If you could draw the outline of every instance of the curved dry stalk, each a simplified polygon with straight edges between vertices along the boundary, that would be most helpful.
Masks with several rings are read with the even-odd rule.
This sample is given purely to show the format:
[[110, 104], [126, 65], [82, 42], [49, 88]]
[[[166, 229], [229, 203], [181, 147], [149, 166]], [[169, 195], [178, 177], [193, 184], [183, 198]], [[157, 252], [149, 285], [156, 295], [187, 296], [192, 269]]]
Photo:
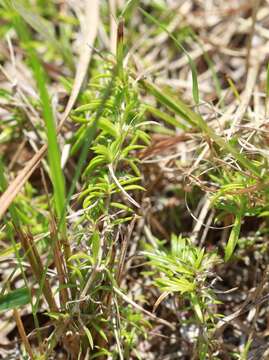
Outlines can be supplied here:
[[[99, 20], [99, 0], [85, 0], [86, 4], [86, 12], [84, 28], [84, 37], [83, 46], [81, 47], [74, 83], [73, 88], [64, 112], [63, 112], [57, 131], [59, 134], [75, 103], [84, 81], [91, 58], [93, 45], [96, 39]], [[1, 219], [9, 207], [10, 205], [22, 188], [31, 175], [39, 165], [40, 162], [46, 153], [48, 146], [46, 143], [40, 149], [26, 165], [22, 171], [18, 175], [11, 183], [7, 189], [0, 198], [0, 219]]]
[[120, 291], [117, 287], [113, 286], [113, 291], [127, 303], [131, 305], [135, 308], [142, 312], [148, 316], [153, 320], [159, 323], [168, 327], [173, 330], [175, 330], [175, 327], [169, 322], [161, 318], [160, 318], [153, 314], [149, 311], [145, 309], [141, 306], [135, 302], [126, 295]]
[[108, 166], [110, 174], [112, 178], [117, 186], [129, 201], [131, 203], [138, 208], [140, 208], [140, 205], [127, 193], [121, 185], [117, 178], [116, 177], [112, 166], [111, 164]]
[[28, 339], [26, 334], [24, 326], [22, 321], [18, 310], [14, 308], [13, 313], [14, 317], [17, 325], [18, 331], [20, 335], [22, 341], [29, 356], [31, 360], [34, 360], [35, 358], [35, 357]]

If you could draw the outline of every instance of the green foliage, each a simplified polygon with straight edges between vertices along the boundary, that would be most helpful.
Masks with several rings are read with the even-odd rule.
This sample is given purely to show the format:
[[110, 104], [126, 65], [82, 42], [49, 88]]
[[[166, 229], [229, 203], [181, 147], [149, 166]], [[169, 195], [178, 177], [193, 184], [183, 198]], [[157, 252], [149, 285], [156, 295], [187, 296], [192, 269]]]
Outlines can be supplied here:
[[[98, 123], [98, 134], [91, 147], [92, 159], [86, 167], [83, 174], [84, 184], [84, 189], [79, 197], [83, 200], [83, 208], [87, 210], [85, 214], [91, 221], [96, 222], [101, 215], [107, 213], [108, 209], [108, 201], [114, 208], [132, 212], [131, 206], [132, 201], [128, 193], [138, 190], [144, 190], [137, 182], [140, 180], [140, 173], [137, 166], [138, 160], [134, 154], [136, 150], [143, 148], [140, 142], [148, 141], [148, 135], [139, 127], [143, 119], [143, 110], [138, 99], [137, 90], [133, 80], [125, 75], [123, 81], [119, 78], [116, 79], [111, 92], [112, 94], [107, 101], [103, 110], [103, 114]], [[109, 70], [105, 70], [103, 78], [99, 76], [93, 77], [89, 86], [88, 99], [91, 98], [90, 107], [86, 104], [81, 106], [74, 110], [75, 117], [75, 121], [82, 119], [89, 119], [77, 131], [74, 137], [74, 143], [72, 149], [73, 153], [77, 151], [81, 146], [87, 130], [91, 125], [100, 104], [95, 98], [99, 98], [109, 82]], [[122, 197], [130, 201], [128, 205], [118, 201], [112, 201], [115, 194], [122, 194]]]
[[30, 303], [31, 296], [28, 289], [26, 288], [21, 288], [8, 292], [7, 294], [3, 295], [0, 296], [0, 311], [5, 311], [23, 306]]
[[235, 221], [232, 229], [230, 234], [228, 242], [225, 248], [225, 261], [228, 261], [231, 257], [233, 253], [239, 238], [240, 231], [241, 227], [241, 214], [239, 213], [240, 214], [236, 215]]
[[[33, 236], [43, 233], [42, 234], [46, 233], [48, 226], [48, 208], [47, 199], [45, 196], [37, 194], [37, 190], [29, 182], [24, 186], [24, 191], [19, 194], [14, 201], [10, 209], [10, 217], [13, 223], [22, 227], [30, 227]], [[6, 171], [5, 165], [2, 159], [0, 157], [0, 192], [3, 192], [6, 188], [7, 184]], [[0, 239], [8, 238], [10, 242], [14, 235], [14, 231], [13, 227], [6, 218], [6, 228], [0, 229]], [[46, 240], [46, 236], [44, 236], [44, 240]]]
[[[144, 109], [139, 100], [137, 84], [122, 67], [120, 71], [107, 64], [101, 68], [97, 68], [85, 92], [81, 98], [81, 102], [77, 108], [73, 110], [71, 117], [77, 125], [77, 129], [72, 140], [71, 154], [85, 153], [85, 157], [81, 163], [83, 187], [78, 200], [82, 203], [83, 212], [78, 218], [73, 228], [79, 239], [81, 235], [81, 226], [88, 228], [88, 240], [83, 239], [83, 231], [80, 243], [81, 251], [70, 257], [70, 268], [73, 282], [80, 297], [84, 293], [85, 289], [92, 300], [84, 310], [82, 315], [98, 313], [99, 302], [108, 301], [108, 307], [112, 306], [110, 298], [112, 290], [111, 281], [114, 283], [117, 272], [117, 262], [118, 258], [114, 259], [112, 255], [118, 245], [115, 241], [115, 236], [122, 224], [130, 222], [134, 215], [134, 208], [140, 207], [134, 197], [138, 191], [142, 191], [143, 187], [139, 184], [140, 180], [139, 161], [136, 155], [136, 151], [144, 147], [144, 143], [149, 141], [149, 137], [143, 129]], [[84, 323], [84, 332], [91, 346], [94, 350], [93, 357], [101, 356], [106, 350], [107, 340], [113, 336], [117, 340], [119, 336], [124, 349], [116, 348], [115, 353], [120, 352], [129, 353], [143, 330], [144, 326], [142, 317], [133, 313], [130, 308], [126, 311], [125, 306], [114, 303], [121, 318], [120, 332], [115, 331], [113, 326], [114, 318], [113, 312], [105, 312], [103, 316], [94, 315], [94, 321], [88, 324]], [[103, 345], [99, 350], [95, 340], [96, 336]], [[80, 174], [80, 170], [76, 169], [76, 174]]]
[[173, 235], [171, 239], [171, 249], [169, 252], [164, 250], [157, 250], [154, 252], [145, 252], [144, 254], [150, 258], [150, 264], [163, 276], [155, 280], [156, 285], [163, 291], [170, 293], [178, 292], [183, 295], [188, 295], [195, 292], [195, 296], [202, 294], [207, 295], [208, 288], [204, 287], [209, 276], [213, 266], [218, 262], [218, 256], [214, 253], [207, 254], [204, 249], [201, 249], [191, 244], [190, 240]]
[[[33, 11], [33, 7], [31, 10], [24, 5], [22, 1], [12, 0], [10, 2], [15, 11], [19, 13], [26, 23], [32, 28], [40, 35], [42, 39], [46, 41], [48, 45], [52, 49], [48, 49], [48, 53], [46, 56], [49, 58], [48, 54], [53, 53], [51, 54], [55, 55], [55, 51], [61, 54], [66, 64], [68, 64], [72, 69], [74, 65], [72, 59], [73, 59], [71, 49], [70, 51], [70, 46], [63, 36], [59, 41], [56, 37], [54, 28], [51, 22], [43, 18], [37, 11]], [[52, 7], [50, 7], [52, 11], [51, 17], [53, 15], [53, 11]]]
[[39, 93], [42, 110], [45, 123], [48, 145], [48, 154], [51, 180], [54, 188], [55, 204], [56, 212], [59, 219], [63, 216], [65, 218], [64, 214], [65, 204], [65, 183], [60, 162], [60, 154], [58, 146], [56, 127], [50, 97], [46, 86], [47, 80], [45, 73], [37, 54], [32, 45], [29, 30], [23, 19], [25, 19], [32, 24], [31, 20], [36, 24], [38, 21], [33, 14], [28, 13], [28, 10], [25, 9], [22, 4], [16, 1], [12, 1], [15, 10], [14, 13], [14, 25], [22, 44], [26, 49], [33, 75], [36, 82]]
[[200, 334], [197, 340], [197, 345], [201, 360], [205, 357], [210, 340], [209, 337], [210, 332], [214, 327], [215, 321], [218, 317], [212, 309], [212, 305], [217, 303], [216, 296], [211, 288], [210, 284], [215, 277], [213, 269], [220, 261], [219, 257], [214, 252], [208, 253], [203, 249], [192, 244], [190, 240], [179, 236], [173, 235], [171, 239], [171, 248], [169, 251], [165, 249], [156, 249], [144, 252], [144, 255], [150, 259], [150, 263], [154, 276], [154, 283], [166, 296], [176, 294], [185, 300], [185, 309], [189, 307], [195, 316], [194, 322], [198, 323], [200, 327]]
[[214, 207], [220, 211], [215, 218], [215, 222], [221, 220], [228, 216], [232, 215], [234, 219], [234, 223], [232, 227], [228, 241], [225, 247], [225, 261], [229, 260], [233, 254], [236, 246], [239, 240], [242, 221], [247, 216], [257, 216], [267, 211], [267, 202], [264, 203], [264, 199], [268, 197], [267, 193], [266, 186], [263, 182], [235, 171], [229, 171], [221, 170], [221, 176], [213, 174], [209, 175], [211, 180], [218, 186], [218, 190], [210, 196], [211, 202]]
[[[124, 320], [120, 324], [120, 335], [122, 340], [124, 351], [124, 358], [129, 359], [140, 337], [147, 339], [147, 331], [151, 328], [151, 324], [146, 320], [144, 318], [143, 314], [136, 312], [129, 306], [121, 308], [121, 312]], [[136, 353], [136, 357], [140, 355]]]
[[[37, 89], [38, 97], [22, 91], [25, 100], [34, 111], [36, 121], [34, 130], [38, 137], [34, 150], [46, 141], [48, 145], [48, 164], [43, 160], [51, 181], [44, 193], [44, 184], [40, 181], [37, 186], [30, 182], [25, 185], [11, 205], [0, 229], [0, 239], [5, 247], [0, 252], [1, 260], [15, 254], [16, 267], [8, 279], [3, 281], [0, 311], [30, 305], [38, 329], [37, 313], [43, 296], [50, 299], [48, 314], [53, 321], [54, 329], [45, 346], [47, 354], [35, 358], [47, 358], [58, 343], [63, 343], [68, 332], [79, 333], [79, 353], [72, 358], [82, 358], [88, 351], [89, 359], [109, 357], [115, 359], [142, 358], [135, 347], [139, 340], [146, 338], [150, 325], [139, 310], [145, 302], [150, 307], [147, 284], [152, 281], [161, 292], [152, 311], [171, 297], [177, 307], [171, 313], [178, 315], [180, 331], [186, 326], [193, 325], [195, 329], [195, 352], [201, 360], [214, 357], [214, 333], [219, 318], [215, 285], [218, 267], [229, 267], [231, 258], [235, 262], [253, 248], [263, 257], [267, 252], [267, 245], [263, 238], [268, 232], [267, 218], [269, 213], [267, 152], [258, 148], [247, 152], [241, 145], [245, 138], [251, 111], [241, 120], [243, 126], [228, 139], [225, 135], [230, 119], [217, 126], [205, 110], [207, 100], [200, 103], [198, 70], [205, 68], [211, 71], [219, 104], [230, 100], [221, 88], [224, 78], [207, 53], [199, 55], [204, 46], [188, 23], [177, 24], [176, 12], [168, 11], [166, 1], [148, 1], [142, 10], [139, 0], [130, 0], [116, 13], [118, 26], [116, 54], [107, 54], [103, 48], [112, 43], [114, 34], [109, 37], [113, 24], [109, 5], [100, 1], [101, 35], [96, 44], [102, 50], [93, 51], [93, 58], [83, 86], [62, 137], [68, 141], [71, 148], [64, 173], [61, 167], [54, 112], [50, 92], [56, 84], [63, 86], [67, 93], [59, 97], [57, 111], [62, 109], [73, 86], [72, 74], [76, 65], [71, 47], [78, 42], [77, 28], [80, 23], [80, 7], [41, 0], [31, 2], [16, 0], [2, 0], [0, 10], [2, 24], [0, 37], [8, 35], [7, 49], [15, 54], [14, 68], [17, 61], [29, 69], [34, 81], [29, 86]], [[18, 172], [9, 165], [10, 155], [8, 147], [11, 142], [27, 143], [29, 130], [34, 131], [27, 115], [28, 107], [21, 104], [16, 87], [7, 75], [6, 55], [5, 51], [1, 56], [1, 69], [10, 85], [0, 90], [0, 101], [4, 110], [0, 122], [0, 145], [9, 156], [0, 163], [0, 192], [4, 192]], [[198, 246], [199, 237], [193, 242], [188, 238], [172, 235], [167, 243], [158, 241], [153, 233], [162, 230], [169, 239], [173, 227], [181, 228], [185, 217], [178, 216], [177, 205], [184, 206], [184, 195], [189, 192], [192, 208], [198, 203], [204, 190], [212, 208], [204, 208], [220, 229], [229, 228], [228, 240], [218, 243], [219, 233], [211, 240], [213, 227], [208, 226], [201, 241], [206, 247]], [[179, 55], [188, 59], [182, 78], [187, 83], [191, 74], [194, 109], [185, 100], [185, 95], [153, 83], [156, 75], [164, 70], [163, 63], [177, 61]], [[125, 278], [125, 264], [140, 259], [140, 248], [151, 227], [155, 247], [147, 247], [143, 254], [150, 261], [141, 268], [150, 269], [148, 283], [142, 286], [141, 295], [137, 303], [124, 293], [123, 287], [139, 282], [139, 266], [130, 267]], [[155, 149], [168, 153], [167, 162], [158, 164], [158, 156], [149, 166], [140, 151], [150, 144], [151, 134], [155, 132], [164, 135], [165, 139], [156, 137], [148, 150]], [[242, 230], [247, 217], [255, 217], [264, 224], [249, 237]], [[136, 42], [140, 36], [135, 27], [123, 32], [123, 17], [128, 25], [143, 23], [147, 32], [136, 48]], [[28, 290], [33, 285], [24, 265], [30, 266], [39, 286], [32, 299]], [[7, 292], [18, 270], [26, 287]], [[172, 192], [169, 223], [173, 223], [172, 227], [166, 225], [165, 203], [171, 199], [163, 193], [168, 189]], [[266, 145], [266, 123], [253, 127], [258, 140], [263, 137]], [[265, 115], [269, 96], [269, 66], [265, 72]], [[238, 104], [240, 100], [240, 86], [227, 79]], [[199, 187], [185, 189], [185, 176], [195, 179]], [[182, 141], [184, 156], [170, 153]], [[251, 343], [250, 337], [242, 352], [242, 358], [247, 358]], [[172, 67], [167, 72], [168, 81], [181, 70]], [[198, 50], [195, 61], [189, 56], [189, 50]], [[156, 35], [162, 39], [157, 48], [152, 40]], [[167, 59], [163, 59], [162, 43], [166, 45]], [[221, 109], [212, 102], [212, 107], [218, 115]], [[69, 238], [71, 246], [66, 253], [64, 247]], [[264, 99], [258, 95], [253, 102], [262, 103]], [[48, 268], [58, 276], [47, 277]], [[217, 254], [218, 247], [224, 253], [223, 260]], [[129, 247], [137, 251], [128, 258]], [[144, 186], [149, 185], [149, 191], [144, 198]], [[59, 306], [54, 306], [54, 297], [59, 297]], [[145, 71], [141, 65], [149, 66], [149, 74]], [[141, 216], [137, 229], [132, 227]], [[129, 45], [133, 46], [134, 52], [126, 50]], [[51, 208], [54, 199], [55, 214]]]

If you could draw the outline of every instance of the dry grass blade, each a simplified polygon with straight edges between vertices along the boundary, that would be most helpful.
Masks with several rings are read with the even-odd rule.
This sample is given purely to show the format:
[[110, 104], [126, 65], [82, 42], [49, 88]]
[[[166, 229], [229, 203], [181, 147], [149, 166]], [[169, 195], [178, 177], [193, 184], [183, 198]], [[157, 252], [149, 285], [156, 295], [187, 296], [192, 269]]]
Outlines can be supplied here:
[[140, 208], [140, 205], [127, 193], [121, 185], [117, 178], [116, 177], [112, 166], [110, 164], [108, 167], [112, 178], [117, 186], [130, 202], [131, 203], [138, 208]]
[[36, 278], [37, 282], [41, 285], [44, 296], [52, 312], [53, 311], [58, 311], [58, 309], [52, 289], [47, 277], [43, 278], [42, 271], [39, 270], [44, 268], [43, 267], [42, 261], [33, 240], [32, 236], [23, 232], [19, 229], [15, 229], [19, 238], [23, 249], [29, 261], [32, 271]]
[[28, 354], [31, 360], [34, 360], [35, 358], [30, 344], [26, 334], [25, 331], [23, 323], [19, 314], [18, 310], [14, 309], [13, 312], [15, 320], [17, 324], [18, 330], [23, 343]]
[[[72, 91], [64, 112], [61, 117], [61, 121], [57, 129], [58, 133], [62, 128], [67, 118], [75, 103], [87, 72], [92, 53], [92, 49], [97, 33], [99, 18], [99, 0], [86, 0], [86, 13], [84, 29], [83, 28], [84, 38], [83, 45], [81, 49], [76, 74]], [[46, 153], [47, 149], [47, 144], [45, 144], [26, 165], [2, 195], [0, 199], [0, 217], [1, 219], [15, 198], [31, 175], [38, 166], [41, 160]]]
[[235, 130], [236, 126], [240, 125], [240, 123], [245, 114], [250, 102], [257, 79], [260, 67], [260, 62], [255, 53], [250, 58], [249, 69], [247, 75], [246, 85], [244, 94], [241, 95], [241, 100], [240, 104], [235, 113], [233, 121], [229, 132], [229, 136], [233, 136], [232, 135]]
[[116, 280], [117, 278], [117, 284], [120, 286], [122, 279], [124, 270], [127, 248], [129, 244], [130, 239], [134, 229], [135, 224], [137, 220], [137, 217], [134, 217], [132, 221], [128, 227], [127, 232], [123, 240], [123, 244], [122, 245], [120, 254], [119, 258], [119, 262], [118, 266], [117, 275]]
[[145, 314], [150, 318], [159, 323], [168, 327], [173, 330], [175, 329], [174, 325], [167, 321], [161, 318], [160, 318], [153, 314], [149, 311], [145, 309], [141, 306], [135, 302], [123, 293], [116, 287], [113, 287], [113, 289], [117, 295], [121, 297], [124, 301]]

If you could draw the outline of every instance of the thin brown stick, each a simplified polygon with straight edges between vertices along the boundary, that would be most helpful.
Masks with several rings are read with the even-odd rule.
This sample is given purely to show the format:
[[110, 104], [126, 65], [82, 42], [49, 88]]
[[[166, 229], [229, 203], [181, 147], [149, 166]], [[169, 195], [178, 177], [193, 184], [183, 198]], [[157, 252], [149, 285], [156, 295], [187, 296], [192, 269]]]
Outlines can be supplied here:
[[121, 247], [121, 250], [118, 263], [118, 267], [117, 271], [116, 280], [119, 287], [120, 285], [122, 280], [122, 276], [124, 271], [125, 262], [127, 250], [130, 240], [131, 236], [133, 232], [134, 226], [137, 220], [137, 217], [134, 217], [129, 225], [127, 229], [127, 232], [123, 240], [123, 243]]
[[64, 309], [69, 299], [68, 291], [66, 285], [67, 273], [63, 255], [60, 248], [60, 244], [57, 238], [57, 232], [56, 225], [54, 221], [52, 221], [51, 226], [51, 232], [52, 238], [55, 242], [54, 253], [54, 260], [56, 269], [58, 274], [60, 287], [59, 294], [60, 292], [60, 299], [61, 305]]
[[18, 310], [14, 309], [13, 312], [14, 317], [17, 325], [18, 331], [20, 335], [22, 341], [28, 354], [31, 359], [32, 360], [34, 360], [34, 355], [30, 344], [25, 331], [24, 326], [21, 320]]

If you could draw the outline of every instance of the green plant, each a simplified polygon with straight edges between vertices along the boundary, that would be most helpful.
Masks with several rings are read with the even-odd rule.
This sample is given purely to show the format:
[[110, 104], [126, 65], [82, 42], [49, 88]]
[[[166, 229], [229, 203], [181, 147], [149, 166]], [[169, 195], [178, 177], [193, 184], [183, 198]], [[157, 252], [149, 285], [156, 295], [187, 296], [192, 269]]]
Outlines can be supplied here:
[[[13, 246], [22, 274], [26, 274], [21, 261], [27, 258], [38, 286], [33, 299], [25, 298], [23, 287], [18, 293], [12, 292], [2, 298], [5, 307], [10, 296], [12, 306], [16, 303], [23, 305], [26, 301], [31, 302], [33, 315], [37, 313], [42, 297], [47, 301], [47, 313], [55, 324], [55, 329], [48, 340], [46, 347], [48, 356], [60, 341], [74, 359], [85, 354], [90, 350], [91, 358], [101, 357], [107, 354], [117, 353], [122, 357], [123, 352], [130, 353], [135, 342], [143, 331], [144, 325], [140, 329], [140, 324], [146, 324], [141, 317], [119, 303], [113, 292], [113, 287], [119, 287], [123, 262], [119, 244], [119, 235], [122, 227], [135, 217], [134, 208], [140, 207], [134, 196], [144, 188], [139, 185], [140, 177], [135, 151], [144, 147], [149, 141], [149, 137], [143, 129], [144, 110], [140, 103], [137, 84], [123, 67], [124, 48], [120, 25], [115, 67], [109, 60], [102, 65], [98, 60], [91, 82], [81, 98], [77, 108], [73, 110], [71, 117], [79, 126], [73, 137], [71, 154], [75, 156], [80, 153], [74, 177], [67, 195], [65, 197], [65, 184], [56, 135], [56, 130], [50, 97], [47, 88], [47, 79], [37, 51], [30, 42], [30, 32], [24, 20], [36, 30], [37, 20], [44, 26], [45, 22], [27, 10], [19, 2], [7, 3], [7, 10], [14, 13], [14, 27], [20, 35], [21, 44], [26, 48], [27, 58], [39, 91], [40, 101], [34, 103], [43, 113], [48, 143], [48, 166], [54, 193], [54, 202], [48, 204], [47, 214], [48, 220], [41, 232], [45, 232], [49, 228], [47, 247], [38, 248], [33, 236], [33, 232], [26, 225], [36, 225], [29, 220], [22, 221], [22, 203], [19, 196], [9, 210], [15, 227], [14, 235], [20, 242], [17, 246], [12, 236]], [[75, 216], [76, 220], [71, 227], [72, 233], [68, 231], [68, 223], [65, 215], [77, 183], [81, 179], [82, 185], [78, 199], [83, 208]], [[50, 281], [47, 274], [48, 268], [54, 262], [58, 277], [56, 284]], [[56, 50], [60, 50], [49, 28], [43, 35]], [[78, 339], [76, 347], [68, 343], [66, 335], [69, 331]], [[68, 241], [72, 236], [77, 240], [75, 248], [79, 247], [80, 251], [72, 251]], [[122, 327], [118, 332], [112, 322], [120, 315]], [[3, 175], [1, 186], [1, 191], [6, 189], [6, 181]], [[21, 332], [25, 340], [25, 348], [29, 347], [22, 327]], [[46, 262], [41, 259], [40, 252], [46, 254]], [[24, 252], [23, 257], [17, 252], [21, 247]], [[111, 350], [112, 342], [116, 343], [115, 349]], [[81, 231], [83, 226], [87, 228], [87, 233]], [[33, 215], [33, 221], [37, 221], [37, 215]], [[31, 211], [32, 203], [26, 210]], [[59, 293], [59, 303], [55, 298]], [[29, 286], [25, 275], [26, 287]], [[15, 300], [20, 294], [22, 299]], [[28, 196], [32, 196], [28, 190]], [[38, 317], [36, 323], [38, 328]]]
[[[76, 285], [79, 296], [79, 301], [88, 295], [93, 301], [90, 306], [85, 308], [87, 314], [95, 314], [102, 303], [103, 315], [95, 316], [93, 329], [89, 330], [100, 337], [95, 340], [100, 349], [100, 357], [105, 350], [105, 344], [113, 335], [114, 331], [110, 324], [113, 319], [113, 314], [116, 310], [112, 310], [116, 303], [112, 295], [114, 285], [119, 286], [117, 273], [122, 265], [119, 261], [121, 254], [118, 243], [119, 239], [118, 234], [123, 224], [132, 220], [134, 216], [133, 206], [139, 209], [139, 205], [132, 195], [144, 189], [137, 183], [140, 179], [140, 173], [137, 165], [138, 159], [133, 156], [134, 151], [143, 147], [139, 141], [148, 142], [148, 137], [141, 127], [143, 116], [143, 110], [138, 99], [137, 87], [127, 72], [120, 72], [115, 76], [110, 66], [104, 68], [102, 77], [99, 68], [97, 77], [93, 76], [83, 100], [83, 104], [73, 111], [72, 120], [80, 125], [74, 137], [72, 149], [74, 154], [81, 146], [87, 130], [93, 125], [93, 121], [98, 121], [97, 134], [91, 145], [91, 158], [82, 175], [84, 185], [78, 200], [82, 203], [83, 212], [77, 219], [73, 228], [81, 250], [78, 254], [71, 256], [72, 265], [72, 277]], [[121, 323], [126, 323], [126, 330], [120, 329], [116, 337], [121, 336], [126, 339], [129, 350], [135, 338], [135, 334], [131, 335], [135, 328], [127, 318], [135, 319], [129, 311], [126, 316], [122, 306], [117, 306], [117, 310], [122, 318]], [[96, 118], [101, 102], [95, 99], [101, 98], [114, 75], [112, 91], [102, 110], [102, 116]], [[88, 234], [87, 238], [81, 228], [87, 226]], [[117, 340], [118, 351], [128, 351], [121, 348]], [[111, 275], [116, 283], [111, 284]], [[136, 321], [140, 322], [138, 317]]]
[[[45, 360], [54, 355], [56, 347], [73, 359], [118, 359], [172, 358], [213, 359], [252, 356], [256, 341], [266, 326], [268, 249], [268, 127], [269, 68], [262, 58], [251, 57], [250, 44], [261, 46], [265, 38], [262, 2], [252, 14], [249, 7], [230, 8], [228, 3], [218, 8], [213, 2], [171, 1], [84, 1], [2, 0], [0, 4], [1, 25], [0, 38], [0, 108], [0, 190], [1, 194], [0, 209], [0, 284], [0, 329], [5, 311], [12, 310], [17, 334], [22, 340], [22, 358]], [[20, 312], [22, 308], [35, 322], [31, 333]], [[239, 313], [243, 326], [232, 326]], [[229, 18], [240, 22], [241, 26], [230, 26]], [[49, 321], [43, 327], [40, 311]], [[201, 14], [207, 15], [208, 7], [211, 15], [204, 22]], [[49, 326], [50, 334], [42, 333]]]
[[217, 299], [211, 284], [215, 281], [214, 266], [220, 262], [220, 258], [214, 253], [210, 253], [192, 244], [190, 240], [179, 236], [173, 235], [171, 239], [171, 246], [170, 250], [162, 249], [156, 249], [143, 252], [150, 260], [151, 269], [154, 274], [154, 283], [163, 293], [156, 302], [158, 306], [166, 297], [171, 295], [176, 296], [183, 300], [181, 307], [177, 309], [178, 312], [185, 311], [191, 311], [194, 315], [191, 321], [198, 326], [199, 330], [197, 337], [197, 350], [199, 354], [199, 359], [206, 359], [211, 350], [211, 335], [219, 315], [214, 312], [214, 304], [217, 304]]
[[214, 181], [215, 186], [219, 186], [216, 191], [212, 193], [210, 197], [212, 206], [219, 211], [218, 215], [215, 217], [215, 221], [219, 221], [223, 219], [227, 216], [233, 216], [234, 221], [227, 244], [225, 246], [225, 261], [229, 260], [233, 254], [239, 239], [240, 233], [241, 225], [245, 217], [261, 216], [266, 213], [267, 203], [263, 200], [267, 198], [267, 192], [265, 183], [254, 178], [233, 170], [229, 171], [221, 170], [221, 177], [214, 174], [209, 174], [210, 179]]

